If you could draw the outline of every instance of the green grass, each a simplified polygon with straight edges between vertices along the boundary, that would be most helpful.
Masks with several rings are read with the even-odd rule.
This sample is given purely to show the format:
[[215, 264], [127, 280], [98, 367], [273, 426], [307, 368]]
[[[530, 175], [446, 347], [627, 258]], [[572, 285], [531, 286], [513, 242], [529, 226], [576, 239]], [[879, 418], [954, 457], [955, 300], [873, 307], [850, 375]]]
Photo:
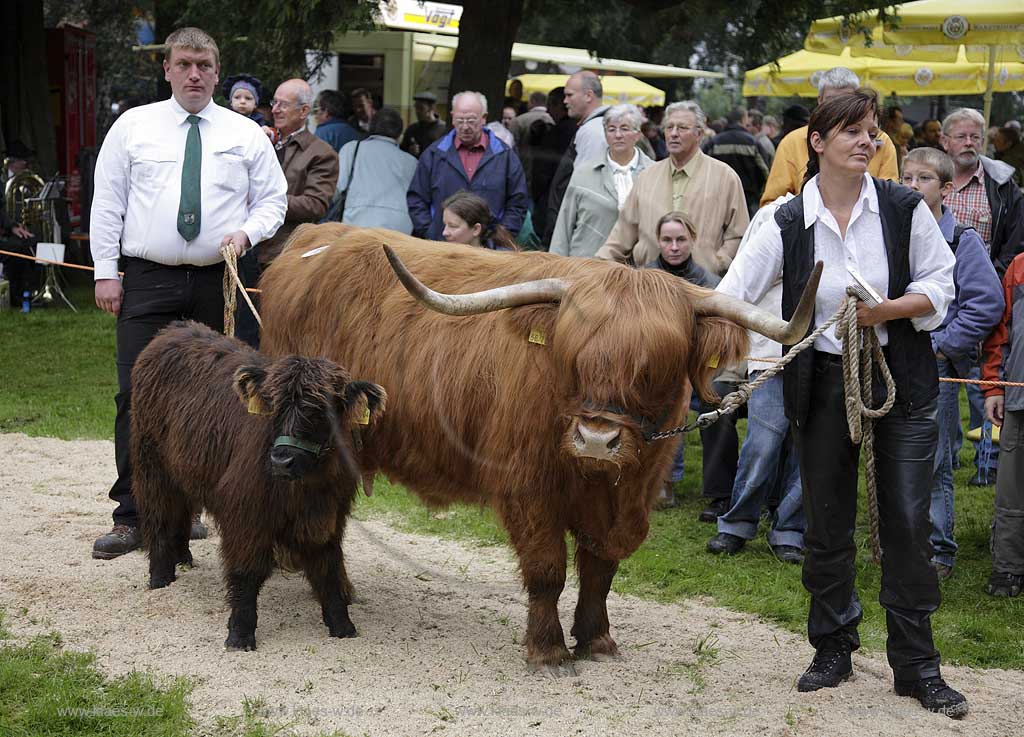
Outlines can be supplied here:
[[[77, 315], [57, 310], [39, 310], [28, 315], [0, 313], [0, 375], [12, 390], [0, 392], [0, 430], [67, 438], [111, 438], [116, 384], [114, 361], [114, 320], [92, 306], [91, 290], [80, 285], [71, 296], [82, 312]], [[680, 509], [652, 514], [651, 534], [639, 551], [623, 563], [613, 585], [616, 591], [663, 601], [676, 601], [695, 595], [711, 596], [720, 605], [761, 616], [799, 633], [805, 628], [808, 599], [801, 583], [799, 567], [777, 563], [761, 534], [737, 557], [711, 556], [703, 548], [715, 527], [695, 521], [703, 505], [699, 495], [700, 444], [695, 432], [686, 438], [687, 476], [676, 490], [682, 501]], [[967, 443], [962, 456], [963, 468], [956, 473], [956, 535], [960, 548], [954, 577], [943, 585], [943, 604], [932, 620], [936, 641], [945, 661], [981, 667], [1024, 668], [1024, 644], [1019, 623], [1024, 620], [1024, 599], [993, 599], [983, 592], [990, 569], [989, 537], [994, 489], [969, 487], [971, 446]], [[361, 497], [355, 514], [382, 519], [404, 530], [486, 545], [504, 544], [508, 538], [489, 510], [455, 505], [444, 516], [428, 510], [409, 492], [380, 478], [372, 498]], [[884, 613], [877, 601], [880, 572], [871, 561], [863, 508], [857, 535], [859, 546], [858, 585], [865, 614], [860, 631], [865, 648], [884, 650], [885, 630]]]

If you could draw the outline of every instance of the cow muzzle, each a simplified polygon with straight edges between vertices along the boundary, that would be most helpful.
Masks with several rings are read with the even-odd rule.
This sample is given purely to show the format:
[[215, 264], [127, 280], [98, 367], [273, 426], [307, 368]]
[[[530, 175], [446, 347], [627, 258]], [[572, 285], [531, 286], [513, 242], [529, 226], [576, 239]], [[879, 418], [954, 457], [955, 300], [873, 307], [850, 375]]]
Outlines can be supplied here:
[[614, 427], [595, 428], [589, 426], [583, 422], [577, 422], [572, 432], [572, 448], [577, 456], [615, 462], [619, 457], [622, 447], [622, 433], [620, 428]]
[[281, 436], [276, 438], [270, 453], [270, 460], [271, 472], [274, 477], [295, 480], [301, 478], [310, 472], [318, 465], [319, 461], [331, 449], [325, 445], [313, 443], [302, 439], [289, 436]]

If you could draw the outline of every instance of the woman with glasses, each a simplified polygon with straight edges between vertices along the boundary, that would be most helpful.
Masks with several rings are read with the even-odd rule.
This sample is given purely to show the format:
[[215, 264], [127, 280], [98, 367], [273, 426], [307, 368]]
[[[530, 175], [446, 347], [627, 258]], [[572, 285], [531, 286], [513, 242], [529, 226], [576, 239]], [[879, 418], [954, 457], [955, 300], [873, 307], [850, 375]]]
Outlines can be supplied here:
[[[953, 296], [954, 257], [922, 195], [892, 182], [875, 179], [867, 173], [878, 131], [878, 100], [873, 90], [860, 89], [825, 101], [811, 114], [807, 135], [809, 162], [801, 193], [778, 209], [773, 221], [761, 228], [738, 255], [718, 289], [756, 304], [780, 276], [783, 284], [782, 316], [789, 319], [817, 261], [824, 264], [815, 310], [815, 323], [821, 325], [843, 302], [857, 275], [880, 295], [879, 303], [857, 302], [857, 324], [876, 331], [895, 383], [895, 405], [875, 424], [874, 437], [882, 556], [881, 603], [886, 611], [888, 657], [897, 695], [917, 698], [926, 709], [958, 718], [968, 713], [967, 700], [943, 681], [929, 619], [940, 603], [937, 575], [931, 564], [929, 506], [935, 451], [938, 440], [936, 364], [928, 331], [940, 326]], [[784, 408], [792, 426], [800, 460], [806, 527], [803, 581], [811, 597], [807, 631], [816, 656], [796, 685], [803, 692], [838, 686], [852, 675], [851, 652], [861, 645], [857, 629], [863, 614], [855, 586], [857, 544], [855, 538], [860, 447], [851, 442], [847, 426], [842, 359], [843, 340], [832, 326], [786, 368], [783, 380]], [[875, 369], [873, 407], [883, 403], [886, 387]]]
[[616, 222], [637, 174], [654, 162], [636, 146], [641, 136], [642, 113], [635, 105], [623, 104], [608, 109], [603, 119], [607, 149], [603, 157], [596, 161], [578, 163], [572, 175], [559, 211], [549, 252], [565, 256], [592, 257], [605, 242]]

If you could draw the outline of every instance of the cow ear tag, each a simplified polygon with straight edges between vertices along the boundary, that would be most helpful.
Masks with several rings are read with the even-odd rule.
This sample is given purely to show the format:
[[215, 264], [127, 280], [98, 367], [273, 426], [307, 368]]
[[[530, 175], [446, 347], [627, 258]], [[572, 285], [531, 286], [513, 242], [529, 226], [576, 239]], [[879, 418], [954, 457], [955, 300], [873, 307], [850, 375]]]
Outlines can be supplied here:
[[716, 354], [709, 359], [707, 363], [707, 368], [717, 369], [719, 365], [719, 356], [720, 355]]
[[362, 413], [357, 421], [358, 424], [363, 425], [370, 425], [370, 411], [369, 407], [365, 407]]
[[546, 345], [546, 335], [544, 330], [540, 328], [532, 328], [529, 334], [528, 341], [533, 344], [542, 345]]
[[255, 395], [249, 397], [247, 408], [249, 414], [260, 415], [265, 415], [267, 413], [259, 397]]

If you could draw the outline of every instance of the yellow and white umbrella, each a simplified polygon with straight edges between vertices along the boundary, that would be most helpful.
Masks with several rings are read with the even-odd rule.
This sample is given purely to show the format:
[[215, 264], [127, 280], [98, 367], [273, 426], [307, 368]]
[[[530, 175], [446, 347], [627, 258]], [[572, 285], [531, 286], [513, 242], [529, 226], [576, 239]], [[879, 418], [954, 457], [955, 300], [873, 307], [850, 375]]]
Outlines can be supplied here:
[[[665, 104], [665, 92], [632, 76], [622, 75], [606, 75], [601, 78], [603, 93], [603, 103], [609, 105], [627, 103], [639, 106], [661, 105]], [[556, 87], [564, 86], [569, 76], [564, 74], [523, 74], [516, 77], [523, 85], [524, 93], [527, 97], [534, 92], [542, 92], [546, 94]]]
[[[866, 86], [872, 87], [882, 95], [896, 94], [903, 96], [984, 94], [986, 87], [987, 64], [969, 62], [963, 53], [955, 63], [880, 59], [856, 54], [849, 46], [838, 55], [801, 50], [770, 63], [747, 71], [744, 78], [743, 96], [795, 96], [816, 97], [818, 77], [825, 71], [836, 66], [844, 66], [855, 72]], [[994, 87], [995, 91], [1011, 91], [1024, 90], [1024, 63], [1005, 63], [997, 65]]]
[[[855, 56], [921, 61], [954, 63], [961, 59], [987, 64], [984, 94], [986, 124], [989, 118], [992, 91], [997, 88], [997, 64], [1024, 63], [1024, 2], [1020, 0], [978, 0], [968, 3], [963, 0], [921, 0], [897, 6], [882, 22], [876, 10], [862, 14], [852, 27], [839, 16], [813, 22], [805, 43], [806, 50], [837, 54], [847, 46]], [[868, 40], [857, 29], [858, 23], [871, 29]]]

